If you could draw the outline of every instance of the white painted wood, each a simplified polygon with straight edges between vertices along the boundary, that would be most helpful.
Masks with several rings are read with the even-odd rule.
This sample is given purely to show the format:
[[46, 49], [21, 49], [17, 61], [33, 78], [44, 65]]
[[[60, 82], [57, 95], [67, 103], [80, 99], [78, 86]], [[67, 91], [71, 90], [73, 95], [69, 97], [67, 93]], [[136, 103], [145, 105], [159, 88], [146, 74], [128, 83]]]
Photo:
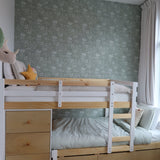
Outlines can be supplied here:
[[136, 105], [136, 101], [137, 89], [138, 85], [135, 81], [132, 86], [132, 91], [133, 89], [132, 96], [132, 110], [131, 114], [132, 114], [131, 120], [130, 133], [130, 152], [134, 151], [134, 145], [135, 131], [135, 117]]
[[[10, 91], [6, 90], [5, 92], [5, 96], [20, 97], [32, 96], [37, 97], [56, 97], [54, 96], [58, 97], [59, 93], [60, 92], [52, 91], [20, 91], [14, 90]], [[98, 92], [100, 91], [95, 92], [83, 91], [63, 91], [63, 97], [86, 97], [84, 96], [91, 97], [104, 96], [108, 96], [108, 92], [107, 91], [105, 92], [106, 91]]]
[[52, 150], [52, 156], [53, 160], [57, 160], [57, 154], [58, 156], [57, 150]]
[[111, 81], [113, 81], [117, 84], [128, 86], [132, 86], [134, 82], [126, 81], [113, 80]]
[[50, 110], [51, 115], [50, 124], [50, 160], [52, 157], [52, 121], [53, 123], [52, 119], [53, 113], [51, 108]]
[[0, 160], [5, 160], [5, 117], [4, 102], [4, 80], [2, 79], [0, 79]]
[[10, 111], [14, 112], [15, 110], [15, 112], [22, 111], [50, 111], [52, 109], [7, 109], [4, 111]]
[[111, 81], [110, 84], [110, 95], [109, 110], [109, 116], [108, 131], [108, 142], [107, 153], [111, 153], [112, 151], [112, 135], [113, 123], [113, 119], [114, 105], [114, 86], [115, 82]]
[[63, 83], [61, 79], [59, 82], [59, 87], [58, 85], [59, 90], [58, 95], [58, 107], [62, 107], [62, 95], [63, 97], [62, 93], [63, 95], [62, 88]]
[[2, 65], [2, 61], [0, 61], [0, 79], [4, 78], [3, 77]]

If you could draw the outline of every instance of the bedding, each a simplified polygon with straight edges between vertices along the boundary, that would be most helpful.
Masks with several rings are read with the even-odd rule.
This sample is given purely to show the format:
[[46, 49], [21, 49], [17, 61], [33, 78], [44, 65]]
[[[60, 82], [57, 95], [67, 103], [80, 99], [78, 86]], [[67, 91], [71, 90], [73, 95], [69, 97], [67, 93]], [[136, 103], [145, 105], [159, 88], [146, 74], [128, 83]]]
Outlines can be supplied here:
[[7, 63], [3, 63], [3, 67], [4, 73], [3, 72], [5, 79], [15, 79], [11, 66], [11, 64]]
[[143, 104], [139, 104], [138, 107], [144, 110], [144, 113], [143, 114], [139, 125], [144, 128], [149, 130], [153, 130], [157, 128], [156, 127], [158, 123], [160, 112], [160, 108], [158, 107], [154, 107], [150, 105]]
[[17, 61], [13, 64], [11, 64], [15, 78], [18, 79], [25, 80], [25, 77], [20, 73], [26, 71], [26, 67], [24, 63], [20, 61], [16, 60]]
[[[135, 115], [135, 126], [136, 128], [139, 123], [144, 112], [144, 110], [139, 108], [136, 108]], [[125, 121], [130, 124], [132, 122], [130, 121], [132, 120], [128, 119]], [[130, 114], [132, 111], [132, 109], [130, 109], [129, 112]]]
[[156, 129], [154, 130], [149, 130], [149, 131], [152, 135], [152, 142], [160, 142], [160, 129]]
[[[78, 119], [72, 118], [65, 118], [57, 120], [54, 120], [53, 126], [52, 139], [52, 149], [63, 149], [76, 148], [97, 147], [102, 147], [107, 145], [108, 129], [108, 118], [101, 117], [99, 118], [76, 118]], [[137, 127], [135, 131], [135, 144], [147, 144], [151, 143], [151, 133], [150, 133], [146, 130], [140, 127]], [[116, 123], [113, 123], [113, 135], [114, 137], [121, 136], [128, 136], [129, 134], [129, 129], [130, 125], [128, 123], [117, 120]], [[119, 145], [128, 144], [128, 142], [120, 142], [116, 143], [113, 143], [113, 145]]]

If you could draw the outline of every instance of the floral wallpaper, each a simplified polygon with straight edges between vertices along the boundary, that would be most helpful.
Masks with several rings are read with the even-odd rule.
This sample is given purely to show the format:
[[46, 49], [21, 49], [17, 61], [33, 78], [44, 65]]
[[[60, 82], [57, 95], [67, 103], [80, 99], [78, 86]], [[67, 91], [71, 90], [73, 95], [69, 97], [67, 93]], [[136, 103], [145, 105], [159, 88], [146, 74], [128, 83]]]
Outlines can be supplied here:
[[[26, 65], [30, 64], [37, 69], [39, 76], [52, 77], [63, 77], [86, 78], [104, 78], [137, 81], [139, 57], [140, 39], [140, 30], [141, 10], [139, 6], [109, 2], [102, 0], [16, 0], [15, 27], [15, 47], [20, 49], [17, 59], [24, 61]], [[56, 115], [76, 115], [75, 112], [80, 116], [88, 115], [97, 116], [103, 115], [103, 110], [97, 110], [79, 110], [78, 112], [74, 110], [70, 112], [68, 111], [55, 111]]]

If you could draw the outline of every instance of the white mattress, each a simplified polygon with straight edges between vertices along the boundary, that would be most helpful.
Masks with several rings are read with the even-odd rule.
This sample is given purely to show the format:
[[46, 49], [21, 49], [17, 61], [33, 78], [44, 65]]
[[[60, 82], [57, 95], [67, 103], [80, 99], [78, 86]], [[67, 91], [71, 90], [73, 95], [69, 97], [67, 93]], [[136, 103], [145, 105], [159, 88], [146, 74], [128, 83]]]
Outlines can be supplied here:
[[154, 130], [149, 130], [149, 131], [152, 135], [152, 142], [160, 142], [160, 129], [156, 129]]
[[[6, 93], [5, 100], [7, 102], [29, 102], [50, 102], [57, 101], [58, 97], [58, 87], [48, 86], [37, 86], [39, 87], [31, 86], [10, 86], [5, 89]], [[109, 88], [107, 87], [89, 87], [83, 86], [85, 87], [69, 86], [63, 86], [63, 102], [104, 102], [109, 100]], [[130, 95], [131, 90], [129, 88], [125, 87], [121, 87], [117, 86], [119, 87], [115, 87], [115, 95], [114, 100], [117, 101], [130, 101], [131, 96]], [[39, 96], [32, 96], [39, 92], [39, 93], [43, 93]], [[78, 96], [73, 94], [79, 93], [82, 95]], [[74, 96], [67, 96], [67, 93], [71, 94]], [[93, 91], [95, 95], [97, 93], [99, 96], [92, 95]], [[25, 92], [26, 96], [20, 94], [23, 93], [24, 93]], [[83, 95], [84, 92], [85, 95]], [[17, 95], [15, 94], [18, 93]], [[105, 93], [105, 97], [104, 95]]]

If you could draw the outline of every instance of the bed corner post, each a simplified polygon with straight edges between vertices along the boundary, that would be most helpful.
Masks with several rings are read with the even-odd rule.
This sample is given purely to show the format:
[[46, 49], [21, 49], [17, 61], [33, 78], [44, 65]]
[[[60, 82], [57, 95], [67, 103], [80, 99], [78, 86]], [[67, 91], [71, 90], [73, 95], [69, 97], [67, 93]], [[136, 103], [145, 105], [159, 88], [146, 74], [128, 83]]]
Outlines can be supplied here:
[[5, 160], [5, 117], [4, 102], [4, 80], [2, 74], [3, 76], [2, 71], [2, 63], [0, 60], [0, 160]]
[[57, 150], [52, 150], [52, 158], [53, 160], [57, 160]]
[[110, 95], [109, 110], [109, 116], [108, 131], [108, 140], [107, 153], [112, 153], [112, 133], [113, 123], [113, 119], [114, 105], [114, 86], [115, 82], [113, 81], [111, 81], [110, 84]]
[[132, 107], [131, 105], [132, 109], [131, 116], [132, 114], [131, 119], [130, 135], [130, 152], [134, 151], [134, 146], [135, 132], [135, 118], [136, 104], [137, 91], [138, 83], [137, 82], [133, 82], [132, 87]]

